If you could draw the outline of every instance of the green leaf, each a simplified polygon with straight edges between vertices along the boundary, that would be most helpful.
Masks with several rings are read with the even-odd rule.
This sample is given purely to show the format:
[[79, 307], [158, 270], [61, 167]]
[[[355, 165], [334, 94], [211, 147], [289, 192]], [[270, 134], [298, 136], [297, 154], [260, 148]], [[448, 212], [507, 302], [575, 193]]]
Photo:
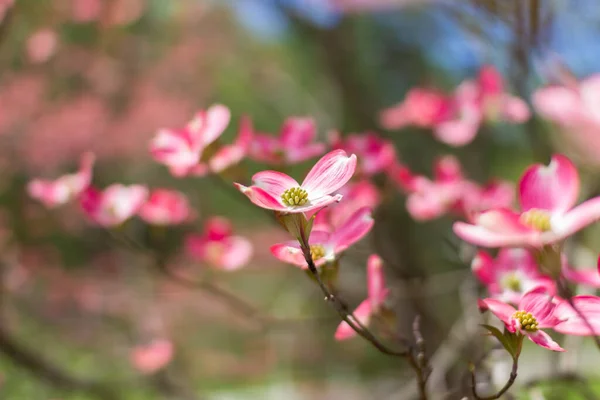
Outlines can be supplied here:
[[497, 328], [493, 326], [485, 324], [479, 324], [484, 328], [501, 343], [506, 350], [512, 357], [513, 359], [517, 359], [519, 356], [521, 348], [522, 338], [521, 336], [513, 333], [505, 329], [503, 333]]

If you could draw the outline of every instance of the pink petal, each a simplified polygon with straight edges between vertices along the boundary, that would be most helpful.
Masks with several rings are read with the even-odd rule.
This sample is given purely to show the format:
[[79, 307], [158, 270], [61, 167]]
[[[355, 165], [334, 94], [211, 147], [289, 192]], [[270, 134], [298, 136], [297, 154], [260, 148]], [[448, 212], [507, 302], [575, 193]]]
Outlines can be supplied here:
[[287, 150], [286, 157], [288, 163], [298, 163], [318, 156], [323, 154], [326, 150], [326, 145], [323, 143], [313, 143], [297, 148], [292, 148]]
[[452, 156], [445, 156], [437, 159], [434, 164], [434, 176], [436, 181], [445, 182], [451, 182], [462, 181], [464, 177], [462, 172], [462, 168], [459, 161], [456, 157]]
[[540, 346], [548, 349], [554, 351], [561, 352], [565, 351], [559, 344], [552, 340], [552, 339], [548, 334], [541, 330], [534, 332], [527, 332], [526, 334], [529, 339], [536, 344]]
[[562, 269], [562, 274], [566, 279], [578, 284], [580, 284], [595, 288], [600, 288], [600, 274], [597, 269], [588, 269], [578, 270], [574, 269], [567, 265], [564, 265]]
[[188, 128], [193, 131], [200, 143], [205, 147], [216, 140], [226, 129], [230, 120], [230, 110], [225, 106], [217, 104], [212, 106], [205, 111], [200, 112], [189, 124]]
[[566, 125], [576, 121], [579, 117], [583, 106], [579, 95], [577, 91], [566, 87], [554, 86], [538, 89], [533, 95], [532, 100], [537, 111], [544, 117], [561, 124]]
[[473, 141], [478, 132], [479, 126], [479, 121], [475, 122], [460, 120], [453, 120], [451, 121], [445, 122], [436, 126], [434, 132], [435, 137], [440, 141], [451, 146], [458, 147], [466, 145]]
[[293, 243], [283, 243], [272, 245], [270, 248], [271, 253], [278, 259], [283, 262], [305, 268], [308, 268], [304, 257], [301, 249], [297, 246], [297, 242]]
[[[372, 310], [370, 301], [368, 299], [360, 303], [358, 307], [354, 310], [353, 314], [363, 325], [368, 326], [369, 321]], [[356, 332], [344, 321], [339, 324], [334, 336], [336, 340], [340, 341], [349, 339], [355, 336]]]
[[510, 122], [518, 123], [522, 123], [528, 120], [531, 116], [531, 112], [526, 102], [519, 98], [514, 96], [506, 95], [503, 102], [502, 107], [502, 112], [504, 119]]
[[281, 204], [279, 199], [275, 198], [264, 190], [259, 187], [254, 186], [248, 187], [242, 185], [237, 183], [233, 183], [235, 187], [249, 198], [251, 202], [260, 207], [267, 209], [279, 211], [286, 211], [287, 209], [286, 205]]
[[548, 293], [545, 292], [545, 288], [541, 287], [533, 290], [525, 294], [522, 298], [518, 306], [519, 310], [523, 310], [532, 314], [537, 319], [540, 328], [554, 327], [559, 321], [552, 315], [556, 306], [551, 300], [552, 300]]
[[495, 280], [494, 261], [489, 253], [483, 251], [479, 251], [473, 260], [471, 264], [471, 268], [476, 277], [480, 280], [483, 284], [488, 285], [494, 282]]
[[240, 146], [234, 145], [228, 145], [221, 148], [209, 161], [210, 170], [215, 173], [219, 173], [234, 165], [238, 164], [246, 155], [246, 150]]
[[[577, 310], [573, 309], [567, 300], [561, 300], [554, 310], [554, 316], [561, 321], [552, 329], [564, 334], [581, 336], [600, 335], [600, 298], [596, 296], [574, 296], [572, 300]], [[582, 314], [593, 329], [592, 333], [585, 322], [581, 317], [579, 313]]]
[[382, 127], [388, 130], [400, 129], [412, 123], [410, 117], [411, 117], [403, 103], [399, 104], [383, 110], [380, 114], [379, 121]]
[[252, 180], [254, 184], [254, 187], [259, 187], [275, 198], [279, 199], [286, 189], [298, 187], [300, 186], [294, 179], [283, 173], [276, 171], [262, 171], [253, 175]]
[[385, 299], [387, 292], [385, 285], [385, 277], [383, 271], [382, 260], [378, 255], [374, 254], [369, 256], [367, 263], [367, 278], [368, 298], [370, 301], [372, 309], [377, 309]]
[[352, 154], [349, 158], [344, 150], [334, 150], [322, 157], [309, 172], [301, 186], [308, 192], [309, 198], [311, 200], [334, 192], [343, 186], [350, 180], [354, 173], [356, 168], [356, 156]]
[[364, 237], [371, 229], [374, 223], [371, 213], [371, 208], [365, 207], [358, 210], [342, 225], [332, 234], [330, 243], [334, 248], [337, 255]]
[[548, 210], [554, 212], [564, 212], [570, 209], [576, 203], [579, 192], [579, 176], [575, 167], [569, 159], [559, 154], [553, 156], [550, 164], [546, 166], [539, 164], [534, 165], [527, 169], [523, 175], [519, 183], [519, 198], [523, 211], [531, 209], [537, 209]]
[[220, 265], [226, 270], [231, 271], [239, 269], [247, 264], [252, 256], [253, 252], [253, 247], [250, 241], [243, 237], [239, 236], [232, 236], [225, 241], [225, 250], [220, 260]]
[[600, 219], [600, 197], [596, 197], [584, 202], [562, 215], [553, 215], [551, 220], [552, 232], [548, 235], [548, 242], [553, 241], [557, 241], [572, 235], [573, 234]]
[[165, 367], [172, 359], [174, 351], [174, 347], [171, 341], [164, 339], [158, 339], [145, 346], [138, 346], [132, 350], [130, 356], [131, 362], [138, 371], [144, 374], [152, 374]]
[[286, 119], [282, 127], [280, 139], [285, 149], [292, 149], [304, 147], [309, 143], [314, 140], [317, 132], [315, 121], [311, 118], [306, 118], [293, 117]]
[[481, 311], [489, 310], [491, 312], [503, 322], [508, 326], [511, 317], [517, 310], [512, 306], [508, 304], [498, 300], [487, 298], [489, 299], [481, 299], [477, 302]]
[[472, 244], [484, 247], [492, 248], [503, 247], [512, 247], [529, 245], [536, 247], [540, 244], [540, 238], [538, 234], [529, 232], [512, 234], [510, 233], [499, 233], [480, 226], [460, 222], [456, 222], [453, 226], [454, 233], [463, 240]]

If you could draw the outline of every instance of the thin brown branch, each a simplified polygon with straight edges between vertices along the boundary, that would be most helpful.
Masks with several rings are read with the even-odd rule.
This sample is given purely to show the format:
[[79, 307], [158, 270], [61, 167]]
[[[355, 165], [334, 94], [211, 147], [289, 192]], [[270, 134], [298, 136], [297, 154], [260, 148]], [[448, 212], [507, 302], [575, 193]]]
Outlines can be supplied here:
[[475, 370], [473, 365], [471, 372], [471, 380], [472, 394], [476, 400], [494, 400], [498, 399], [508, 391], [512, 386], [516, 380], [517, 376], [518, 366], [518, 357], [513, 357], [513, 363], [509, 379], [500, 391], [493, 395], [481, 397], [477, 392]]

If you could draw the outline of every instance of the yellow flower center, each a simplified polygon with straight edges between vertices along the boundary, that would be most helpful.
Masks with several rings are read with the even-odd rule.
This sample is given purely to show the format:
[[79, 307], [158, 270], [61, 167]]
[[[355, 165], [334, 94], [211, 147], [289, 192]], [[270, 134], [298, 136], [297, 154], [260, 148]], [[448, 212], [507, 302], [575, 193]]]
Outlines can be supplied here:
[[521, 290], [521, 281], [518, 276], [514, 275], [515, 274], [512, 274], [505, 276], [502, 281], [504, 287], [508, 289], [516, 292], [520, 292]]
[[319, 244], [315, 244], [317, 245], [310, 245], [310, 253], [313, 260], [313, 261], [317, 261], [325, 256], [325, 247]]
[[307, 203], [308, 199], [308, 193], [303, 189], [299, 187], [296, 187], [285, 190], [281, 197], [283, 203], [287, 206], [293, 207], [294, 206], [301, 206]]
[[520, 222], [525, 225], [540, 231], [549, 231], [552, 229], [551, 225], [550, 216], [548, 212], [544, 210], [536, 209], [531, 209], [521, 214], [520, 218]]
[[518, 311], [513, 314], [512, 318], [513, 318], [519, 321], [521, 329], [528, 332], [535, 332], [539, 329], [538, 327], [538, 323], [535, 317], [532, 316], [532, 314], [524, 311]]

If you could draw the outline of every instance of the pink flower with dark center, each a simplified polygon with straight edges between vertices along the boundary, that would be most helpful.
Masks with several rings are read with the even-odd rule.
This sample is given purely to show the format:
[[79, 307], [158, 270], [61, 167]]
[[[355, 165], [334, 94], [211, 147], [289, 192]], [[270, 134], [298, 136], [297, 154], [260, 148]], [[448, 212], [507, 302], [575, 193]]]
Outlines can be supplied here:
[[554, 295], [556, 291], [554, 280], [547, 276], [540, 273], [537, 264], [532, 256], [527, 250], [518, 248], [506, 248], [500, 250], [495, 260], [486, 252], [482, 251], [478, 252], [471, 265], [473, 271], [476, 277], [486, 286], [491, 297], [507, 303], [518, 304], [525, 293], [537, 288], [543, 288], [549, 295]]
[[357, 134], [351, 134], [342, 138], [339, 132], [330, 132], [330, 142], [333, 149], [342, 149], [352, 154], [356, 154], [358, 158], [358, 162], [357, 173], [367, 177], [383, 172], [391, 165], [396, 162], [396, 152], [393, 143], [382, 138], [372, 132], [368, 132]]
[[222, 105], [214, 105], [206, 110], [200, 111], [188, 125], [180, 129], [161, 129], [151, 142], [150, 151], [155, 160], [169, 167], [172, 174], [179, 177], [192, 173], [196, 168], [202, 171], [205, 167], [199, 165], [203, 151], [221, 135], [228, 126], [230, 118], [230, 112], [228, 108]]
[[[361, 239], [369, 232], [374, 223], [370, 209], [366, 207], [358, 210], [336, 229], [332, 232], [313, 229], [308, 240], [311, 254], [316, 266], [320, 266], [328, 262], [332, 262], [340, 256], [342, 252]], [[284, 262], [298, 266], [304, 269], [309, 269], [298, 241], [290, 241], [271, 246], [271, 252], [275, 257]]]
[[538, 248], [547, 244], [559, 242], [600, 218], [600, 197], [594, 198], [574, 207], [579, 193], [579, 176], [575, 167], [567, 157], [556, 154], [548, 166], [537, 164], [529, 167], [521, 178], [519, 184], [519, 200], [522, 211], [517, 212], [504, 208], [492, 209], [481, 213], [473, 218], [473, 224], [458, 222], [454, 224], [454, 232], [465, 241], [486, 247], [528, 246]]
[[118, 226], [136, 214], [145, 201], [148, 195], [148, 190], [145, 186], [139, 185], [133, 185], [127, 186], [120, 184], [113, 184], [102, 191], [90, 186], [82, 194], [80, 198], [80, 203], [83, 210], [91, 220], [100, 225], [107, 227]]
[[157, 372], [167, 366], [172, 360], [174, 352], [174, 347], [171, 341], [166, 339], [156, 339], [145, 345], [139, 345], [132, 349], [130, 353], [130, 362], [141, 374], [152, 374]]
[[77, 197], [90, 185], [92, 178], [92, 171], [95, 160], [95, 156], [91, 153], [85, 153], [81, 159], [79, 171], [77, 173], [65, 175], [53, 181], [38, 179], [33, 179], [27, 186], [27, 191], [31, 197], [40, 201], [47, 207], [55, 207], [66, 203]]
[[326, 148], [324, 143], [315, 142], [317, 131], [316, 123], [312, 118], [290, 117], [284, 123], [277, 137], [268, 134], [253, 132], [252, 139], [249, 149], [249, 157], [257, 161], [277, 165], [284, 164], [286, 165], [298, 163], [323, 154]]
[[253, 184], [250, 188], [237, 183], [233, 184], [256, 205], [263, 208], [286, 213], [309, 213], [341, 200], [342, 196], [338, 194], [332, 196], [331, 194], [339, 189], [349, 181], [354, 173], [356, 166], [356, 155], [349, 156], [342, 150], [335, 150], [322, 157], [309, 172], [301, 185], [286, 174], [275, 171], [262, 171], [252, 176]]
[[138, 214], [142, 219], [148, 223], [156, 225], [175, 225], [188, 221], [193, 213], [190, 207], [188, 200], [183, 193], [177, 191], [165, 189], [156, 189], [151, 192], [149, 197], [139, 210]]
[[212, 217], [206, 222], [203, 234], [190, 234], [186, 239], [185, 246], [188, 253], [195, 259], [202, 262], [206, 262], [217, 268], [230, 271], [239, 269], [248, 263], [253, 253], [253, 248], [251, 243], [244, 237], [233, 235], [233, 229], [230, 221], [222, 217]]
[[[369, 325], [372, 315], [376, 314], [384, 303], [389, 292], [385, 285], [385, 280], [381, 258], [374, 254], [369, 257], [367, 264], [367, 280], [368, 298], [361, 303], [354, 311], [353, 314], [360, 323], [365, 326]], [[335, 333], [335, 340], [345, 340], [354, 337], [356, 333], [349, 324], [344, 321], [338, 327]]]
[[551, 298], [539, 288], [524, 295], [519, 302], [517, 310], [511, 305], [496, 299], [489, 299], [479, 300], [479, 306], [482, 311], [489, 310], [504, 323], [506, 327], [510, 332], [520, 334], [526, 336], [533, 342], [542, 347], [555, 351], [565, 351], [557, 343], [552, 340], [550, 336], [540, 329], [547, 328], [554, 328], [562, 321], [554, 315], [556, 306], [551, 300]]
[[332, 231], [339, 227], [358, 210], [365, 207], [372, 209], [376, 208], [380, 202], [380, 197], [379, 190], [368, 180], [364, 180], [356, 183], [349, 183], [340, 190], [340, 194], [344, 197], [344, 202], [335, 203], [321, 210], [316, 214], [313, 226], [314, 230]]

